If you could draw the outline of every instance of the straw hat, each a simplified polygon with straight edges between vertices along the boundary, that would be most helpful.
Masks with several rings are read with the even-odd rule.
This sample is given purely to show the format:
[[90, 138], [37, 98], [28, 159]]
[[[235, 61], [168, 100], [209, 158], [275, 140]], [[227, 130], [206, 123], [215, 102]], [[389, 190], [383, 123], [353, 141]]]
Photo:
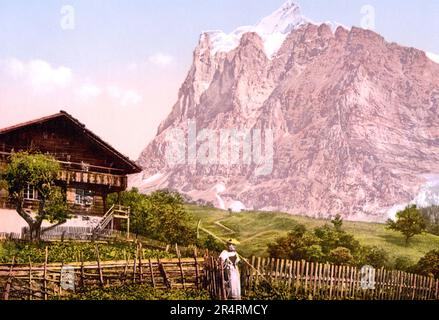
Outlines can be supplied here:
[[232, 239], [229, 239], [227, 240], [227, 244], [237, 245], [241, 243], [237, 240], [235, 239], [230, 238]]

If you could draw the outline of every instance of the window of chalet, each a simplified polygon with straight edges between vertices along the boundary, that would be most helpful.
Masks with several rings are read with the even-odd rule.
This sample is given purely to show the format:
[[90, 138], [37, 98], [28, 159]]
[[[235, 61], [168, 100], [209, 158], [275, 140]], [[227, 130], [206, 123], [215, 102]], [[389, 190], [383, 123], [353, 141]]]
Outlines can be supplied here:
[[27, 183], [27, 187], [24, 190], [24, 195], [23, 195], [25, 200], [38, 200], [38, 193], [32, 185], [28, 184]]
[[87, 206], [92, 206], [93, 204], [93, 192], [88, 190], [80, 189], [76, 189], [75, 200], [75, 204]]

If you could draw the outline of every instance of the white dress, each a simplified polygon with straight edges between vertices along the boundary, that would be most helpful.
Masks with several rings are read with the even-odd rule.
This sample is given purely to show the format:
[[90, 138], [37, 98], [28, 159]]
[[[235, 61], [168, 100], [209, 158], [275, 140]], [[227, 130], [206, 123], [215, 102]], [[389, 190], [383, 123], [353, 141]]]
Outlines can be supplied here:
[[241, 300], [241, 287], [239, 270], [237, 265], [240, 260], [239, 256], [236, 252], [232, 252], [225, 250], [220, 254], [220, 258], [223, 264], [224, 270], [227, 276], [226, 283], [227, 297], [228, 299], [237, 300]]

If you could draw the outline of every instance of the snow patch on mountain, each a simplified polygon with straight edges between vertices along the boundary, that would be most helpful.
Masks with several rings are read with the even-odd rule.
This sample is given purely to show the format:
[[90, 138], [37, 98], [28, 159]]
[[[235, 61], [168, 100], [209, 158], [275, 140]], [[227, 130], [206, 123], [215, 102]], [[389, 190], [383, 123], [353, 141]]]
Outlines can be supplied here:
[[439, 54], [432, 53], [430, 52], [426, 52], [427, 57], [434, 62], [439, 64]]
[[290, 32], [304, 24], [311, 22], [311, 21], [301, 15], [300, 8], [291, 1], [287, 1], [283, 6], [268, 16], [264, 18], [255, 26], [247, 26], [239, 27], [231, 33], [227, 34], [221, 31], [211, 31], [205, 32], [209, 37], [212, 45], [212, 49], [211, 53], [214, 55], [219, 52], [229, 52], [238, 47], [242, 36], [246, 33], [253, 32], [257, 33], [262, 38], [266, 55], [271, 59], [275, 55], [282, 45]]
[[220, 183], [216, 185], [215, 184], [214, 188], [213, 188], [215, 192], [215, 196], [218, 202], [218, 208], [225, 210], [226, 208], [225, 203], [220, 194], [226, 190], [226, 188], [224, 184]]
[[142, 183], [144, 184], [148, 184], [156, 181], [162, 178], [163, 176], [163, 174], [162, 173], [158, 173], [156, 174], [151, 176], [147, 178], [143, 179]]
[[242, 202], [238, 201], [234, 201], [230, 204], [229, 209], [233, 212], [238, 213], [243, 211], [246, 210], [246, 207]]

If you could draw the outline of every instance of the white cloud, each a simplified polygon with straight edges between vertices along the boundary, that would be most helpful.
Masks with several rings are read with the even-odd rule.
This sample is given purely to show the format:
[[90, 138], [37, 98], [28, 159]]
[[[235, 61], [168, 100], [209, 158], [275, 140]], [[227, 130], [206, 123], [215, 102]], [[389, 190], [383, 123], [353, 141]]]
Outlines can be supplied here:
[[[63, 66], [53, 67], [49, 62], [38, 59], [31, 60], [26, 62], [15, 58], [0, 60], [0, 76], [5, 75], [10, 79], [15, 81], [19, 84], [26, 84], [35, 92], [39, 94], [46, 94], [51, 93], [56, 90], [68, 88], [71, 93], [83, 101], [95, 99], [104, 96], [113, 100], [119, 105], [123, 107], [137, 105], [143, 101], [143, 97], [139, 93], [134, 90], [122, 88], [115, 85], [105, 87], [77, 77], [73, 78], [73, 73], [71, 69]], [[164, 58], [162, 64], [167, 60]]]
[[78, 96], [82, 99], [85, 100], [96, 98], [102, 94], [102, 89], [93, 84], [89, 84], [89, 83], [81, 86], [77, 91]]
[[153, 64], [159, 66], [167, 66], [171, 64], [174, 60], [174, 57], [170, 55], [162, 53], [157, 53], [153, 55], [152, 54], [149, 58], [148, 56], [148, 61]]
[[14, 78], [19, 79], [25, 79], [36, 91], [44, 91], [56, 88], [64, 88], [70, 85], [73, 73], [71, 69], [63, 66], [54, 67], [46, 61], [38, 59], [32, 60], [25, 62], [15, 58], [2, 61], [2, 65], [6, 70], [6, 72]]
[[432, 53], [430, 52], [426, 52], [427, 57], [434, 62], [439, 64], [439, 54]]
[[142, 102], [143, 98], [140, 94], [133, 90], [125, 90], [120, 88], [116, 86], [109, 86], [107, 89], [107, 94], [111, 97], [118, 100], [121, 105], [121, 106], [125, 106], [136, 105]]

